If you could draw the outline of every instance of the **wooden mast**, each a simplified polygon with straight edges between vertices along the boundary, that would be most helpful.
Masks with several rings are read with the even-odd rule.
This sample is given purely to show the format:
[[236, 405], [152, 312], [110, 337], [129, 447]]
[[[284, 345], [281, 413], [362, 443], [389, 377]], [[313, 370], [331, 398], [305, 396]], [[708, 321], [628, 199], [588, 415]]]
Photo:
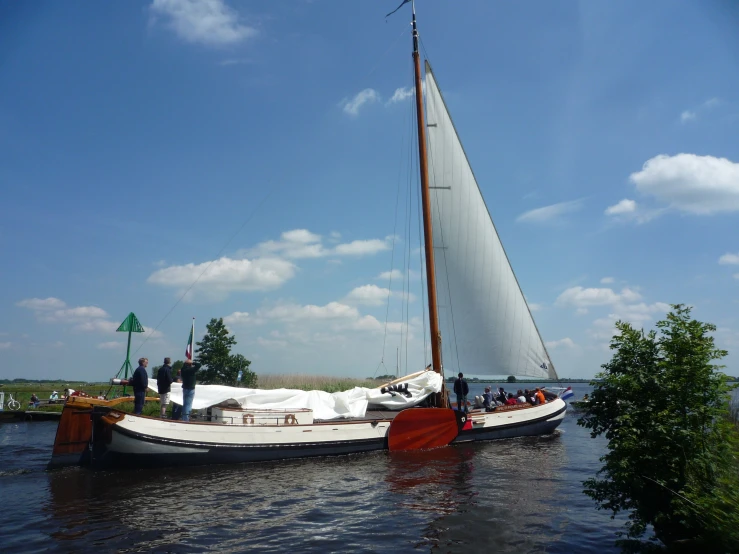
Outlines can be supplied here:
[[[415, 0], [412, 4], [413, 17], [412, 22], [413, 48], [413, 56], [415, 72], [415, 88], [417, 119], [422, 203], [428, 302], [431, 339], [432, 361], [432, 368], [443, 377], [441, 357], [441, 338], [439, 324], [436, 288], [430, 194], [428, 172], [422, 85], [420, 59], [418, 48], [418, 34], [415, 13]], [[448, 407], [444, 384], [442, 380], [441, 399], [437, 398], [437, 406]]]

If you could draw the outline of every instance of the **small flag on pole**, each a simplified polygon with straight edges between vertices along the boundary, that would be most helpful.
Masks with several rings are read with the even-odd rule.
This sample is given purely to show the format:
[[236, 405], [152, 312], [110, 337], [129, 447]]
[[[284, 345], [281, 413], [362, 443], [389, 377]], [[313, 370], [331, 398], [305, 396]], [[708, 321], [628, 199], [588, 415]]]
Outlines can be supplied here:
[[567, 387], [567, 389], [562, 393], [561, 398], [562, 400], [566, 400], [570, 398], [574, 397], [574, 394], [571, 388], [572, 387]]
[[187, 343], [185, 355], [187, 360], [193, 360], [194, 342], [194, 319], [193, 317], [191, 331]]
[[386, 18], [398, 11], [401, 7], [407, 3], [408, 3], [412, 0], [403, 0], [399, 6], [394, 10], [386, 15]]

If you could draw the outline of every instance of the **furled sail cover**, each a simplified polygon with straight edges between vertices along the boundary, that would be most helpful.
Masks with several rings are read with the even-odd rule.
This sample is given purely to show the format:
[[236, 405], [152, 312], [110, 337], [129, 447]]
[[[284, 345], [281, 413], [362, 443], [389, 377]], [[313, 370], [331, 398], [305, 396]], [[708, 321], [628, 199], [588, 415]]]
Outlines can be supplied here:
[[447, 375], [459, 371], [475, 375], [511, 375], [557, 379], [556, 373], [506, 255], [439, 89], [427, 63], [426, 68], [426, 101], [429, 168], [434, 249], [443, 361]]

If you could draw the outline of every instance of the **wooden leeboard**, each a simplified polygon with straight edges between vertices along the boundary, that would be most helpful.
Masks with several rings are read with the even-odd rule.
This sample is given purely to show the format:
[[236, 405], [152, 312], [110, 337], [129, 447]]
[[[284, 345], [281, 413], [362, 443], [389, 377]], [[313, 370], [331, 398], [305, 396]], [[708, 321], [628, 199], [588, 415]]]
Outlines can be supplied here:
[[448, 445], [459, 434], [458, 424], [453, 410], [441, 408], [410, 408], [401, 412], [393, 419], [388, 432], [388, 450], [393, 451], [400, 451], [436, 448]]

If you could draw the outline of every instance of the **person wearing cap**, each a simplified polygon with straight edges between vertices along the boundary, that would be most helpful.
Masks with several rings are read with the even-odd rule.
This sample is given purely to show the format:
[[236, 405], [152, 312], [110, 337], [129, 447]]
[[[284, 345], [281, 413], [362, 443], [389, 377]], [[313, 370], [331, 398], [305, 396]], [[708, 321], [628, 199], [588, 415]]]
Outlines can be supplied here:
[[173, 380], [171, 364], [171, 359], [166, 357], [163, 364], [159, 369], [157, 375], [157, 389], [160, 396], [160, 418], [166, 418], [166, 409], [169, 403], [171, 387]]
[[457, 379], [455, 380], [453, 389], [457, 397], [457, 404], [458, 410], [463, 410], [467, 413], [467, 396], [469, 392], [469, 387], [466, 381], [463, 377], [463, 373], [460, 372]]

